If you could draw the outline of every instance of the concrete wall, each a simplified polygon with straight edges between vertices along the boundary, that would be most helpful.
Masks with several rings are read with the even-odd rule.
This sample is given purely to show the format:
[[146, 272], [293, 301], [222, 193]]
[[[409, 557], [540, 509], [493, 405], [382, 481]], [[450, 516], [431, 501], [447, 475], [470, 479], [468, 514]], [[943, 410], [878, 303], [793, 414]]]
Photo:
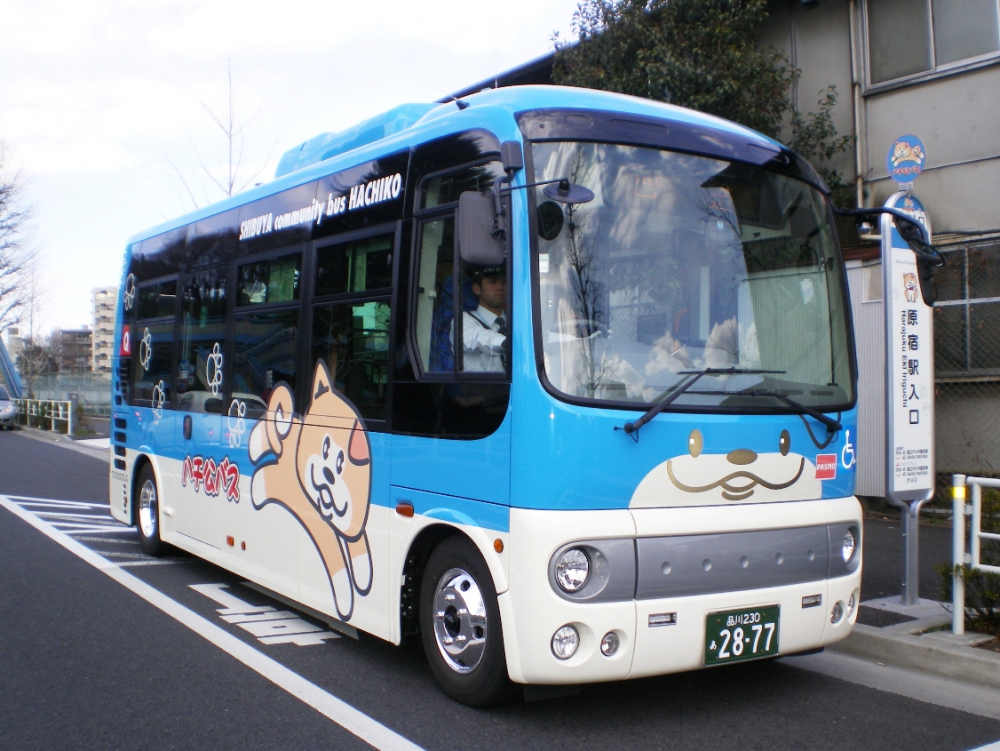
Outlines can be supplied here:
[[[947, 241], [950, 232], [987, 232], [1000, 228], [1000, 107], [1000, 59], [944, 74], [933, 74], [921, 80], [876, 87], [867, 87], [867, 59], [863, 0], [822, 0], [817, 8], [805, 9], [798, 0], [773, 0], [769, 5], [770, 17], [758, 34], [759, 41], [783, 49], [791, 62], [802, 70], [802, 77], [794, 94], [801, 112], [813, 111], [815, 93], [829, 84], [836, 84], [840, 100], [834, 117], [839, 133], [853, 133], [851, 12], [855, 18], [854, 68], [858, 76], [859, 122], [857, 148], [867, 196], [866, 205], [882, 204], [897, 188], [888, 177], [885, 158], [896, 137], [913, 133], [923, 140], [929, 157], [924, 172], [915, 183], [915, 190], [929, 210], [934, 233]], [[835, 165], [851, 178], [855, 174], [853, 154]]]

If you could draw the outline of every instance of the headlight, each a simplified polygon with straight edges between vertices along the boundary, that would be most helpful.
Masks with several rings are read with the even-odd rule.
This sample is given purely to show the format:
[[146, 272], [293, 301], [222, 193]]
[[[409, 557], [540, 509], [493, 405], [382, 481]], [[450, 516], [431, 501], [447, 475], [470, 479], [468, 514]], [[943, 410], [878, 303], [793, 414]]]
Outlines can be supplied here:
[[854, 556], [857, 544], [856, 534], [854, 528], [849, 528], [845, 533], [842, 542], [842, 550], [841, 550], [843, 561], [846, 563], [850, 561]]
[[559, 587], [569, 593], [576, 592], [586, 584], [590, 573], [590, 560], [585, 552], [577, 548], [571, 548], [558, 557], [555, 567], [555, 578]]

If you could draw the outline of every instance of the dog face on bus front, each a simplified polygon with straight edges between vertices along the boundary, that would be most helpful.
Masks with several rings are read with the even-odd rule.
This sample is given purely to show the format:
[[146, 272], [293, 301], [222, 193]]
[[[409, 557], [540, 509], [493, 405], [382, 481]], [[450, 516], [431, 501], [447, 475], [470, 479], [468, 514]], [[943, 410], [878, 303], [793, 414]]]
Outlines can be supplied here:
[[774, 436], [774, 451], [760, 452], [744, 447], [735, 447], [728, 451], [714, 453], [705, 451], [705, 437], [700, 429], [696, 428], [689, 432], [686, 453], [671, 458], [653, 468], [642, 480], [634, 493], [630, 503], [630, 508], [728, 504], [742, 502], [760, 502], [816, 499], [822, 497], [822, 483], [816, 478], [816, 466], [804, 456], [792, 450], [792, 439], [788, 430], [782, 430]]

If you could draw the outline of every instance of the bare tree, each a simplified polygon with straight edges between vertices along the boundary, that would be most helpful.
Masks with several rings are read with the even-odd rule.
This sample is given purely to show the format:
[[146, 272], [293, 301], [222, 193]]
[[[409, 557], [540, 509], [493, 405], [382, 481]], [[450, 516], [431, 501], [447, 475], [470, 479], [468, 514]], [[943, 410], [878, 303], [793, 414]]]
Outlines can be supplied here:
[[[210, 119], [223, 135], [225, 146], [225, 175], [218, 175], [208, 166], [199, 149], [192, 140], [192, 147], [204, 177], [225, 196], [230, 196], [243, 190], [258, 178], [273, 153], [274, 144], [258, 168], [247, 175], [249, 168], [245, 165], [246, 137], [245, 131], [254, 116], [244, 118], [238, 113], [236, 93], [234, 88], [232, 62], [231, 58], [227, 57], [227, 89], [226, 108], [223, 113], [218, 113], [210, 106], [199, 98], [198, 101]], [[175, 163], [168, 158], [169, 163], [180, 181], [193, 207], [198, 208], [202, 205], [196, 196], [191, 184]], [[206, 191], [205, 203], [212, 200]]]
[[27, 239], [27, 225], [31, 208], [23, 203], [23, 185], [20, 174], [9, 167], [8, 151], [0, 140], [0, 332], [10, 326], [18, 324], [33, 295], [30, 285], [33, 258]]

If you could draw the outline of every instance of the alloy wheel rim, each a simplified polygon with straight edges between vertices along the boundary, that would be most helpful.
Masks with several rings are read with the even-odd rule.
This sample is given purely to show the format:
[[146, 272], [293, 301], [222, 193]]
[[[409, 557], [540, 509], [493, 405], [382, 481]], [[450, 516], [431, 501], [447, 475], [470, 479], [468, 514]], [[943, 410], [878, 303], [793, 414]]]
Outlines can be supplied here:
[[433, 627], [436, 644], [445, 662], [451, 669], [460, 674], [470, 673], [481, 663], [485, 651], [487, 634], [487, 616], [484, 598], [476, 581], [466, 570], [454, 568], [446, 572], [438, 582], [433, 601]]
[[147, 480], [143, 485], [140, 493], [139, 504], [139, 520], [140, 528], [144, 537], [149, 539], [155, 536], [156, 530], [158, 510], [156, 487], [152, 480]]

